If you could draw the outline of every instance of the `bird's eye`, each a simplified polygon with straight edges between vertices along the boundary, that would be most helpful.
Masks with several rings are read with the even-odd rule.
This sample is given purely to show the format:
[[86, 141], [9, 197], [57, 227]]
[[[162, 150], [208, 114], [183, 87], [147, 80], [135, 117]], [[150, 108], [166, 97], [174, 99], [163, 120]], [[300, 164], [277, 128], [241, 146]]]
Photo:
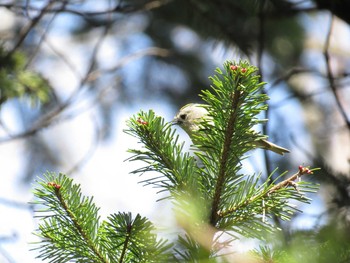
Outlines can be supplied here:
[[187, 118], [187, 114], [181, 114], [180, 117], [183, 121], [184, 120]]

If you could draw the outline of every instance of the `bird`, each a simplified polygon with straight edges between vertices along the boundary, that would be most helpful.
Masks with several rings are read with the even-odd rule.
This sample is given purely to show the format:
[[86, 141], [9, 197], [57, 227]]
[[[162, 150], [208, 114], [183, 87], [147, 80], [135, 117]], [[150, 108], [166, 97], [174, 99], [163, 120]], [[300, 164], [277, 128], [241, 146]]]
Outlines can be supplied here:
[[[206, 109], [206, 105], [197, 103], [191, 103], [184, 106], [178, 111], [173, 120], [172, 124], [180, 126], [189, 136], [193, 140], [193, 135], [201, 131], [203, 128], [202, 124], [205, 122], [209, 123], [212, 122], [212, 118], [209, 114], [208, 110]], [[267, 150], [269, 150], [280, 155], [285, 155], [283, 154], [291, 152], [287, 149], [277, 145], [264, 139], [260, 139], [253, 143], [257, 148], [261, 148]]]

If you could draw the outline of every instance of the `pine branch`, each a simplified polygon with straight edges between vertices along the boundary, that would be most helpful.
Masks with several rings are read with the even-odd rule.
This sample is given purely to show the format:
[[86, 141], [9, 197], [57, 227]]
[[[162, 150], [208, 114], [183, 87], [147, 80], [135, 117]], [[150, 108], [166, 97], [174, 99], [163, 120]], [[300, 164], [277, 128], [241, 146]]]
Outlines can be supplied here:
[[154, 112], [150, 110], [148, 113], [141, 112], [137, 115], [130, 119], [128, 123], [129, 129], [123, 131], [139, 139], [144, 146], [142, 150], [132, 149], [128, 151], [135, 154], [127, 160], [132, 161], [136, 161], [140, 160], [148, 164], [146, 166], [132, 171], [132, 173], [144, 174], [145, 172], [156, 171], [164, 175], [160, 177], [154, 177], [141, 182], [171, 191], [176, 190], [181, 191], [181, 189], [194, 189], [193, 184], [197, 182], [193, 179], [198, 172], [198, 168], [195, 159], [187, 153], [183, 153], [183, 149], [184, 143], [178, 144], [178, 135], [175, 136], [175, 130], [171, 130], [171, 123], [165, 123], [163, 118], [156, 116]]
[[232, 140], [232, 136], [234, 133], [235, 125], [237, 114], [237, 109], [239, 105], [240, 97], [240, 92], [235, 92], [233, 95], [231, 107], [232, 110], [230, 116], [225, 134], [224, 148], [223, 149], [222, 156], [220, 160], [219, 172], [218, 174], [217, 183], [215, 188], [215, 192], [211, 208], [210, 223], [212, 226], [216, 226], [217, 221], [218, 209], [221, 200], [222, 192], [226, 176], [227, 170], [227, 163], [229, 159], [229, 152], [231, 148]]
[[[298, 172], [286, 179], [279, 183], [275, 185], [271, 185], [261, 190], [260, 186], [259, 189], [255, 189], [256, 194], [249, 198], [244, 200], [245, 201], [237, 205], [233, 206], [228, 209], [224, 211], [219, 211], [218, 214], [219, 217], [223, 218], [235, 213], [239, 210], [245, 209], [251, 204], [260, 200], [267, 200], [273, 196], [274, 194], [278, 194], [280, 199], [282, 193], [278, 190], [288, 190], [286, 189], [288, 186], [292, 186], [294, 190], [298, 193], [300, 198], [296, 198], [300, 201], [307, 201], [307, 199], [302, 198], [302, 193], [298, 187], [298, 183], [295, 182], [295, 180], [300, 178], [304, 175], [312, 174], [315, 169], [313, 170], [304, 167], [300, 167]], [[262, 209], [266, 209], [266, 207], [262, 207]], [[281, 177], [280, 175], [277, 179]], [[287, 195], [285, 198], [287, 199]]]
[[106, 245], [106, 250], [113, 262], [166, 262], [170, 259], [171, 255], [169, 252], [171, 245], [164, 240], [157, 240], [157, 236], [153, 233], [155, 230], [154, 226], [145, 218], [138, 214], [133, 219], [131, 213], [120, 213], [118, 214], [114, 214], [108, 217], [108, 221], [104, 225], [103, 229], [101, 229], [101, 241]]
[[109, 261], [103, 254], [97, 244], [97, 231], [99, 218], [97, 214], [98, 209], [92, 202], [92, 198], [82, 197], [79, 185], [72, 185], [72, 179], [69, 179], [61, 174], [58, 176], [47, 172], [45, 180], [40, 182], [41, 188], [36, 189], [34, 193], [39, 200], [34, 203], [47, 207], [36, 212], [45, 214], [38, 216], [43, 219], [36, 234], [43, 239], [39, 244], [42, 246], [38, 248], [41, 252], [40, 257], [44, 259], [51, 258], [55, 258], [50, 262], [67, 262], [72, 259], [80, 259], [86, 262], [104, 262], [108, 263]]
[[[61, 193], [61, 188], [58, 184], [54, 183], [53, 184], [54, 190], [57, 197], [59, 201], [61, 206], [71, 220], [78, 232], [85, 241], [86, 241], [88, 248], [92, 250], [93, 254], [95, 254], [100, 261], [108, 263], [109, 262], [102, 254], [96, 246], [92, 235], [91, 237], [89, 232], [84, 229], [84, 223], [78, 220], [78, 219], [74, 212], [70, 209], [68, 204], [64, 199]], [[91, 204], [92, 199], [90, 199], [89, 203]], [[84, 200], [82, 203], [84, 204]]]
[[[212, 84], [210, 89], [202, 91], [201, 97], [207, 103], [197, 106], [205, 108], [196, 111], [194, 106], [191, 114], [196, 128], [188, 132], [195, 147], [194, 153], [200, 160], [199, 166], [188, 153], [183, 153], [183, 144], [177, 144], [179, 138], [171, 129], [171, 124], [165, 124], [163, 119], [155, 116], [153, 110], [147, 113], [141, 112], [136, 116], [132, 117], [128, 123], [129, 128], [126, 132], [139, 139], [143, 146], [142, 150], [129, 150], [135, 155], [130, 158], [131, 161], [140, 160], [146, 163], [146, 166], [136, 170], [132, 173], [142, 173], [152, 171], [156, 171], [163, 174], [143, 181], [143, 182], [169, 191], [171, 196], [174, 200], [176, 214], [178, 223], [186, 233], [184, 237], [180, 236], [178, 241], [181, 249], [175, 250], [179, 258], [189, 261], [214, 259], [222, 247], [214, 235], [219, 231], [231, 234], [233, 239], [237, 233], [245, 237], [264, 238], [263, 233], [272, 231], [278, 228], [265, 219], [273, 215], [284, 220], [289, 220], [297, 209], [288, 202], [294, 200], [308, 203], [309, 199], [305, 196], [305, 192], [314, 192], [315, 188], [313, 184], [305, 182], [294, 182], [303, 175], [313, 172], [307, 168], [301, 167], [298, 173], [283, 181], [274, 185], [267, 180], [261, 184], [261, 176], [241, 174], [242, 160], [248, 157], [245, 153], [258, 147], [265, 148], [264, 143], [270, 145], [266, 140], [267, 136], [258, 133], [253, 130], [254, 125], [268, 121], [256, 117], [263, 111], [267, 109], [267, 95], [261, 93], [264, 83], [260, 82], [256, 67], [252, 66], [247, 62], [242, 61], [238, 63], [227, 61], [224, 65], [224, 70], [216, 69], [216, 75], [210, 77]], [[204, 116], [199, 112], [209, 112]], [[186, 121], [192, 120], [184, 117]], [[281, 173], [280, 178], [285, 174]], [[272, 182], [276, 183], [277, 179]]]
[[231, 62], [226, 62], [224, 66], [225, 73], [218, 69], [217, 70], [218, 75], [211, 78], [213, 83], [212, 90], [208, 90], [204, 91], [202, 97], [209, 105], [211, 116], [214, 122], [214, 127], [204, 127], [206, 134], [202, 133], [197, 137], [200, 145], [210, 145], [214, 150], [208, 150], [206, 155], [199, 155], [204, 163], [209, 163], [204, 159], [213, 158], [210, 156], [218, 152], [216, 159], [219, 160], [217, 164], [213, 164], [206, 168], [211, 169], [214, 176], [214, 183], [215, 189], [213, 193], [211, 209], [209, 221], [212, 226], [216, 227], [218, 222], [218, 213], [225, 201], [225, 196], [229, 196], [228, 191], [228, 187], [235, 189], [231, 184], [238, 178], [237, 172], [241, 169], [241, 161], [244, 157], [244, 153], [254, 148], [254, 142], [264, 137], [251, 131], [253, 126], [262, 121], [255, 118], [258, 113], [266, 107], [260, 104], [265, 101], [267, 97], [258, 93], [264, 83], [259, 83], [258, 76], [254, 73], [258, 70], [245, 62], [241, 62], [237, 65]]
[[61, 263], [73, 261], [75, 262], [108, 263], [127, 262], [167, 262], [170, 257], [169, 251], [170, 245], [163, 239], [157, 240], [153, 225], [146, 219], [138, 215], [133, 219], [130, 213], [124, 213], [114, 214], [111, 216], [99, 226], [99, 217], [97, 213], [98, 209], [93, 203], [93, 199], [82, 196], [79, 185], [72, 184], [72, 180], [61, 174], [57, 176], [52, 173], [47, 173], [44, 180], [39, 183], [40, 187], [36, 188], [34, 193], [38, 200], [34, 203], [45, 207], [35, 213], [43, 213], [38, 216], [40, 219], [39, 229], [35, 232], [42, 240], [36, 244], [39, 246], [33, 249], [39, 250], [39, 258], [53, 262]]
[[122, 249], [122, 251], [119, 259], [118, 262], [123, 262], [125, 254], [126, 254], [127, 249], [129, 241], [132, 228], [132, 225], [130, 224], [128, 224], [127, 227], [126, 237], [125, 238], [124, 245]]

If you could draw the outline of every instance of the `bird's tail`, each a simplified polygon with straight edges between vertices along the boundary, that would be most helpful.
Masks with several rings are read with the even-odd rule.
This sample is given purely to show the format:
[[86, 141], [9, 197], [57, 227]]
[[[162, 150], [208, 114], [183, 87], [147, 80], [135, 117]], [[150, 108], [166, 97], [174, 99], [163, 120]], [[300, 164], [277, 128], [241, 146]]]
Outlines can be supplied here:
[[288, 153], [291, 152], [287, 149], [270, 142], [266, 140], [258, 140], [260, 141], [256, 141], [255, 144], [258, 147], [264, 149], [269, 150], [281, 155], [284, 155], [284, 153]]

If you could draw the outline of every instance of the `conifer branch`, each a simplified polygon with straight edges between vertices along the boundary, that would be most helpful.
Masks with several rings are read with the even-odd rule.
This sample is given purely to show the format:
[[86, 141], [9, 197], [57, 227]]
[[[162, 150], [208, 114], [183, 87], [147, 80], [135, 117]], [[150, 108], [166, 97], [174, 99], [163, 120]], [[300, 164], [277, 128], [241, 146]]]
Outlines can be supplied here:
[[47, 174], [46, 181], [40, 182], [41, 188], [37, 188], [34, 193], [39, 200], [35, 202], [44, 206], [44, 208], [35, 212], [44, 212], [44, 215], [39, 216], [40, 220], [39, 229], [36, 234], [41, 238], [40, 247], [34, 248], [39, 250], [39, 258], [52, 260], [50, 262], [62, 263], [65, 262], [93, 262], [100, 263], [133, 262], [168, 262], [170, 255], [168, 251], [171, 246], [163, 239], [157, 240], [157, 236], [153, 233], [155, 229], [150, 221], [138, 214], [133, 220], [131, 213], [118, 213], [111, 216], [98, 227], [98, 221], [99, 217], [97, 213], [98, 209], [92, 202], [92, 198], [82, 196], [78, 185], [72, 184], [72, 180], [63, 175]]
[[35, 212], [44, 212], [44, 215], [40, 215], [41, 221], [37, 235], [42, 238], [41, 244], [42, 244], [40, 257], [44, 259], [47, 258], [56, 258], [57, 262], [66, 262], [71, 259], [92, 260], [103, 263], [109, 263], [108, 259], [100, 249], [98, 241], [96, 237], [99, 218], [97, 214], [98, 209], [92, 202], [92, 198], [82, 197], [79, 185], [72, 184], [72, 180], [61, 174], [57, 176], [54, 174], [49, 173], [45, 176], [47, 181], [40, 182], [41, 188], [36, 188], [34, 194], [40, 200], [35, 203], [43, 205], [47, 208]]
[[126, 254], [127, 249], [129, 242], [132, 229], [132, 225], [131, 222], [127, 222], [129, 223], [126, 226], [126, 234], [123, 247], [121, 253], [120, 257], [118, 262], [121, 263], [122, 263]]
[[129, 152], [135, 154], [127, 160], [134, 161], [140, 160], [148, 164], [146, 166], [132, 171], [132, 173], [138, 173], [142, 174], [147, 171], [155, 171], [160, 172], [163, 176], [144, 180], [142, 183], [149, 184], [169, 190], [176, 189], [180, 189], [184, 187], [189, 187], [191, 181], [190, 178], [196, 174], [198, 168], [193, 157], [189, 156], [189, 153], [183, 153], [183, 149], [184, 143], [178, 144], [178, 135], [175, 135], [175, 130], [171, 130], [171, 123], [164, 123], [164, 119], [158, 116], [151, 110], [147, 113], [142, 112], [132, 118], [128, 123], [129, 129], [124, 131], [127, 133], [139, 139], [144, 145], [143, 149], [141, 150], [130, 149]]
[[301, 178], [302, 175], [310, 174], [314, 173], [309, 169], [305, 167], [300, 166], [298, 172], [286, 179], [276, 185], [272, 186], [261, 192], [245, 200], [241, 203], [230, 208], [224, 211], [219, 211], [218, 214], [219, 217], [223, 218], [231, 214], [237, 212], [235, 211], [240, 210], [257, 201], [258, 200], [267, 199], [270, 197], [279, 190], [283, 188], [287, 188], [288, 186], [292, 186], [299, 195], [300, 193], [297, 184], [295, 181], [296, 179]]
[[240, 92], [236, 91], [238, 92], [234, 92], [231, 105], [230, 118], [225, 132], [225, 136], [224, 147], [222, 153], [217, 181], [217, 183], [215, 187], [215, 191], [213, 200], [211, 208], [210, 224], [215, 227], [217, 222], [218, 210], [220, 203], [220, 197], [221, 197], [227, 171], [227, 164], [229, 157], [229, 152], [231, 147], [232, 141], [232, 136], [234, 132], [236, 119], [237, 115], [237, 111], [239, 104], [240, 96]]
[[109, 263], [109, 260], [103, 256], [99, 250], [95, 245], [96, 244], [91, 238], [88, 233], [86, 233], [83, 227], [77, 219], [73, 211], [70, 210], [68, 205], [64, 199], [61, 193], [61, 187], [53, 182], [54, 191], [62, 207], [68, 216], [72, 221], [79, 234], [81, 235], [86, 242], [87, 246], [90, 248], [100, 261], [105, 263]]
[[168, 250], [171, 246], [164, 240], [157, 241], [157, 236], [153, 233], [155, 229], [151, 222], [138, 214], [133, 218], [130, 212], [128, 213], [122, 213], [114, 214], [108, 218], [110, 220], [104, 226], [101, 232], [102, 241], [112, 262], [116, 263], [129, 262], [167, 262], [170, 257]]
[[[208, 104], [203, 106], [208, 111], [202, 118], [205, 122], [192, 139], [199, 151], [195, 153], [202, 163], [199, 166], [194, 157], [183, 151], [184, 143], [178, 143], [179, 137], [166, 121], [151, 110], [134, 115], [128, 122], [129, 129], [125, 132], [137, 138], [143, 144], [140, 150], [129, 150], [133, 155], [127, 160], [145, 162], [145, 166], [132, 171], [132, 173], [158, 172], [160, 175], [141, 181], [146, 184], [164, 188], [160, 191], [169, 191], [170, 197], [174, 200], [177, 222], [185, 234], [179, 236], [174, 246], [161, 239], [157, 240], [152, 223], [138, 214], [134, 219], [130, 213], [119, 213], [109, 216], [107, 220], [99, 224], [98, 209], [93, 203], [91, 198], [82, 197], [79, 185], [73, 185], [72, 180], [63, 175], [48, 174], [34, 194], [39, 199], [36, 203], [44, 206], [43, 213], [37, 235], [42, 238], [39, 249], [39, 258], [57, 263], [73, 261], [78, 262], [118, 263], [129, 262], [178, 262], [182, 259], [187, 262], [223, 262], [222, 252], [223, 244], [229, 244], [237, 233], [243, 236], [264, 239], [264, 231], [274, 231], [277, 227], [264, 220], [266, 215], [274, 215], [283, 220], [289, 220], [297, 209], [288, 202], [294, 200], [307, 203], [310, 199], [305, 196], [306, 191], [312, 192], [315, 188], [312, 183], [295, 181], [302, 176], [314, 173], [308, 168], [300, 166], [299, 171], [288, 178], [274, 185], [267, 180], [261, 184], [261, 174], [246, 175], [241, 173], [242, 162], [246, 157], [246, 152], [255, 149], [258, 141], [267, 138], [253, 130], [253, 126], [266, 120], [258, 120], [258, 114], [265, 110], [268, 97], [260, 92], [263, 85], [256, 74], [257, 69], [246, 62], [235, 63], [225, 62], [225, 73], [217, 68], [216, 75], [212, 77], [212, 90], [203, 91], [202, 98]], [[220, 235], [216, 235], [219, 230], [233, 236], [227, 241], [221, 242]], [[277, 178], [282, 178], [284, 172]]]
[[[183, 153], [183, 144], [177, 145], [178, 138], [167, 124], [164, 124], [163, 119], [156, 117], [152, 109], [147, 113], [142, 112], [132, 118], [128, 123], [129, 128], [126, 132], [139, 139], [143, 146], [142, 150], [130, 150], [134, 155], [129, 160], [140, 160], [146, 163], [145, 167], [133, 171], [133, 173], [142, 173], [152, 171], [160, 172], [163, 176], [156, 176], [142, 182], [168, 190], [175, 203], [179, 224], [185, 232], [185, 238], [179, 237], [178, 241], [185, 251], [175, 250], [181, 258], [186, 260], [213, 259], [219, 250], [216, 246], [215, 233], [220, 230], [226, 233], [237, 233], [246, 237], [263, 238], [262, 231], [272, 232], [276, 228], [264, 220], [266, 213], [273, 214], [285, 221], [289, 219], [297, 209], [289, 204], [289, 200], [295, 200], [307, 203], [310, 199], [303, 195], [307, 190], [313, 191], [312, 184], [293, 182], [302, 175], [310, 173], [309, 169], [303, 168], [296, 174], [276, 185], [270, 185], [268, 181], [260, 184], [260, 176], [240, 174], [243, 159], [247, 158], [246, 153], [258, 147], [260, 142], [268, 137], [254, 131], [254, 125], [268, 121], [259, 119], [258, 115], [267, 108], [266, 102], [268, 98], [266, 94], [261, 94], [262, 87], [265, 83], [260, 82], [256, 67], [252, 66], [247, 62], [241, 62], [237, 63], [228, 61], [224, 65], [224, 71], [218, 68], [215, 75], [210, 78], [212, 82], [211, 89], [203, 90], [201, 96], [205, 104], [199, 104], [197, 112], [194, 106], [181, 118], [184, 108], [188, 109], [193, 106], [184, 106], [174, 118], [181, 120], [186, 120], [188, 126], [182, 126], [191, 138], [194, 145], [198, 151], [194, 153], [200, 160], [199, 166], [188, 153]], [[288, 188], [292, 185], [296, 190]], [[178, 123], [184, 125], [184, 121]], [[259, 215], [263, 217], [261, 221]]]

